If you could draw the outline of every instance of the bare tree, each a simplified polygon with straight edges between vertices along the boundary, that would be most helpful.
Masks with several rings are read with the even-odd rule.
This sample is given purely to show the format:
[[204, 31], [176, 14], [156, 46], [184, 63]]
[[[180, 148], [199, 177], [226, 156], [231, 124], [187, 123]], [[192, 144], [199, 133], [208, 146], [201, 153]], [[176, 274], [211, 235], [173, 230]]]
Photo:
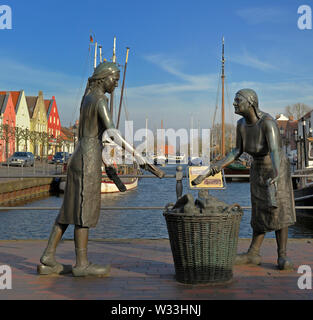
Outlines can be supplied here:
[[47, 134], [49, 133], [43, 132], [41, 132], [38, 134], [39, 140], [41, 143], [40, 156], [42, 160], [43, 156], [46, 157], [47, 155], [48, 148], [49, 144], [49, 140], [54, 136]]
[[21, 131], [21, 139], [24, 140], [25, 144], [25, 150], [27, 153], [28, 149], [28, 142], [30, 139], [30, 133], [31, 131], [27, 128], [22, 130]]
[[20, 151], [19, 148], [21, 141], [22, 140], [24, 140], [24, 129], [17, 127], [15, 127], [13, 131], [14, 131], [15, 138], [16, 144], [16, 151]]
[[64, 140], [60, 135], [57, 139], [57, 142], [56, 143], [58, 151], [64, 151], [62, 150], [64, 145]]
[[33, 152], [35, 156], [39, 155], [37, 154], [38, 150], [37, 146], [39, 135], [39, 133], [35, 131], [29, 131], [29, 139], [33, 146]]
[[5, 155], [7, 162], [8, 160], [10, 151], [9, 148], [10, 143], [14, 137], [15, 133], [15, 129], [8, 124], [2, 124], [0, 129], [1, 137], [5, 142]]
[[295, 120], [297, 120], [299, 119], [307, 113], [312, 110], [312, 107], [309, 106], [303, 103], [297, 103], [295, 104], [286, 106], [285, 108], [285, 112], [288, 117], [293, 116]]

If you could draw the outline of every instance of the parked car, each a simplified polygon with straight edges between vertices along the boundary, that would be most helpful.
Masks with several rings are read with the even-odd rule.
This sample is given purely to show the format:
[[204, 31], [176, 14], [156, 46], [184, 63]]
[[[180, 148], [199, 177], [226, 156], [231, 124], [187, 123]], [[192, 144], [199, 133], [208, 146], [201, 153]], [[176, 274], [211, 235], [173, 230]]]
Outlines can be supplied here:
[[54, 163], [64, 163], [68, 161], [69, 157], [69, 153], [67, 152], [56, 152], [52, 159], [53, 164]]
[[29, 152], [15, 152], [9, 159], [9, 165], [14, 166], [34, 166], [34, 157], [33, 153]]

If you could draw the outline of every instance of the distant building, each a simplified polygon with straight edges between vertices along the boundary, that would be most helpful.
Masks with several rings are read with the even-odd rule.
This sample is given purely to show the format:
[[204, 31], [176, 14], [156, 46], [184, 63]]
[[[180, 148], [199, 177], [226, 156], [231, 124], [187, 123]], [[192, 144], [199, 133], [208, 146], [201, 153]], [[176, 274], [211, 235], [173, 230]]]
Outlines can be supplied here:
[[295, 161], [294, 157], [296, 153], [297, 145], [298, 123], [297, 119], [296, 121], [291, 115], [289, 118], [287, 117], [282, 114], [281, 114], [276, 117], [276, 121], [279, 129], [282, 140], [283, 148], [284, 151], [291, 161]]
[[36, 155], [41, 157], [47, 155], [47, 149], [48, 141], [44, 134], [47, 134], [47, 121], [46, 110], [42, 91], [39, 91], [38, 96], [26, 96], [27, 105], [28, 107], [30, 119], [30, 129], [32, 135], [30, 141], [30, 151]]
[[61, 133], [59, 139], [60, 143], [59, 146], [59, 148], [61, 144], [61, 147], [59, 151], [61, 151], [71, 153], [75, 152], [74, 151], [74, 134], [72, 130], [68, 128], [62, 127], [61, 128]]
[[52, 99], [48, 100], [44, 100], [47, 118], [47, 132], [49, 136], [49, 140], [48, 155], [52, 155], [56, 152], [57, 140], [58, 138], [61, 134], [61, 124], [58, 112], [58, 110], [55, 98], [53, 95]]
[[74, 137], [74, 150], [75, 148], [75, 147], [78, 141], [78, 134], [79, 124], [79, 120], [76, 120], [74, 125], [69, 127], [69, 128], [72, 132], [74, 136], [73, 139]]
[[8, 157], [10, 157], [14, 153], [15, 149], [15, 133], [16, 117], [13, 100], [10, 92], [5, 92], [7, 93], [0, 94], [0, 162], [7, 161]]
[[292, 151], [297, 149], [297, 145], [298, 129], [298, 120], [293, 120], [295, 119], [291, 116], [290, 115], [286, 128], [286, 140], [288, 141], [288, 145], [287, 152]]
[[307, 166], [312, 166], [313, 164], [313, 110], [306, 114], [298, 120], [298, 166], [299, 168], [303, 168]]

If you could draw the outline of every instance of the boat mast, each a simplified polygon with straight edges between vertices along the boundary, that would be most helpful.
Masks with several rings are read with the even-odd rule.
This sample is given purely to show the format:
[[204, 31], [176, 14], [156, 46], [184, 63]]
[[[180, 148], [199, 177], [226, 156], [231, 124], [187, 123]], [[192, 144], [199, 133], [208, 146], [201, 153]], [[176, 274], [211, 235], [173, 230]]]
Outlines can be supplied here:
[[96, 69], [97, 65], [97, 41], [95, 41], [95, 45], [94, 58], [94, 69]]
[[125, 81], [126, 72], [128, 60], [129, 48], [127, 47], [125, 64], [124, 69], [123, 79], [121, 91], [121, 94], [119, 107], [118, 116], [116, 128], [118, 129], [119, 127], [120, 118], [122, 105], [123, 96]]
[[102, 63], [102, 47], [103, 46], [99, 45], [99, 55], [100, 63]]
[[224, 88], [225, 72], [224, 67], [225, 67], [224, 48], [224, 38], [223, 36], [222, 45], [222, 73], [221, 77], [222, 81], [222, 134], [221, 149], [222, 157], [226, 156], [225, 155], [225, 109], [224, 92]]
[[163, 127], [163, 118], [161, 121], [161, 134], [162, 132], [161, 141], [161, 155], [165, 155], [165, 137]]
[[148, 154], [148, 118], [146, 118], [146, 157]]
[[[110, 105], [110, 112], [112, 119], [113, 117], [113, 111], [114, 95], [114, 91], [116, 90], [113, 90], [111, 94]], [[116, 63], [116, 37], [114, 37], [113, 51], [112, 62], [115, 63]]]

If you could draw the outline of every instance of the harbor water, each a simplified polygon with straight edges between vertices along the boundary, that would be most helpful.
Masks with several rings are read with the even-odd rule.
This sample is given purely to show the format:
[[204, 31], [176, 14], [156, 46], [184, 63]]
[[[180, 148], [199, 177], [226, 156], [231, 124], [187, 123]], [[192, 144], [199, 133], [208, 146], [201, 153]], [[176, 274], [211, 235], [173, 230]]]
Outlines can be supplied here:
[[[138, 238], [151, 239], [168, 238], [167, 230], [165, 220], [162, 214], [162, 210], [102, 210], [96, 228], [90, 229], [90, 238], [97, 239], [123, 239]], [[31, 239], [47, 239], [50, 233], [53, 224], [58, 212], [49, 210], [9, 210], [7, 211], [0, 211], [0, 240]], [[127, 207], [146, 206], [150, 207], [157, 206], [165, 206], [167, 203], [176, 201], [176, 179], [148, 179], [140, 179], [137, 189], [125, 193], [107, 194], [101, 195], [102, 207]], [[247, 182], [228, 182], [225, 190], [211, 190], [210, 194], [229, 204], [237, 203], [243, 206], [250, 206], [250, 184]], [[63, 194], [56, 196], [51, 196], [23, 204], [17, 206], [37, 207], [41, 206], [46, 207], [61, 207], [63, 199]], [[289, 238], [313, 238], [313, 230], [309, 228], [304, 224], [297, 223], [289, 228]], [[239, 238], [250, 238], [252, 234], [252, 230], [250, 224], [250, 210], [245, 210], [240, 226]], [[184, 187], [183, 194], [190, 193], [196, 198], [198, 193], [197, 191], [188, 189], [187, 178], [183, 180]], [[176, 165], [168, 165], [162, 169], [168, 174], [175, 174], [176, 169]], [[64, 235], [64, 239], [73, 239], [73, 226], [69, 226]], [[266, 237], [275, 238], [275, 232], [266, 233]]]

